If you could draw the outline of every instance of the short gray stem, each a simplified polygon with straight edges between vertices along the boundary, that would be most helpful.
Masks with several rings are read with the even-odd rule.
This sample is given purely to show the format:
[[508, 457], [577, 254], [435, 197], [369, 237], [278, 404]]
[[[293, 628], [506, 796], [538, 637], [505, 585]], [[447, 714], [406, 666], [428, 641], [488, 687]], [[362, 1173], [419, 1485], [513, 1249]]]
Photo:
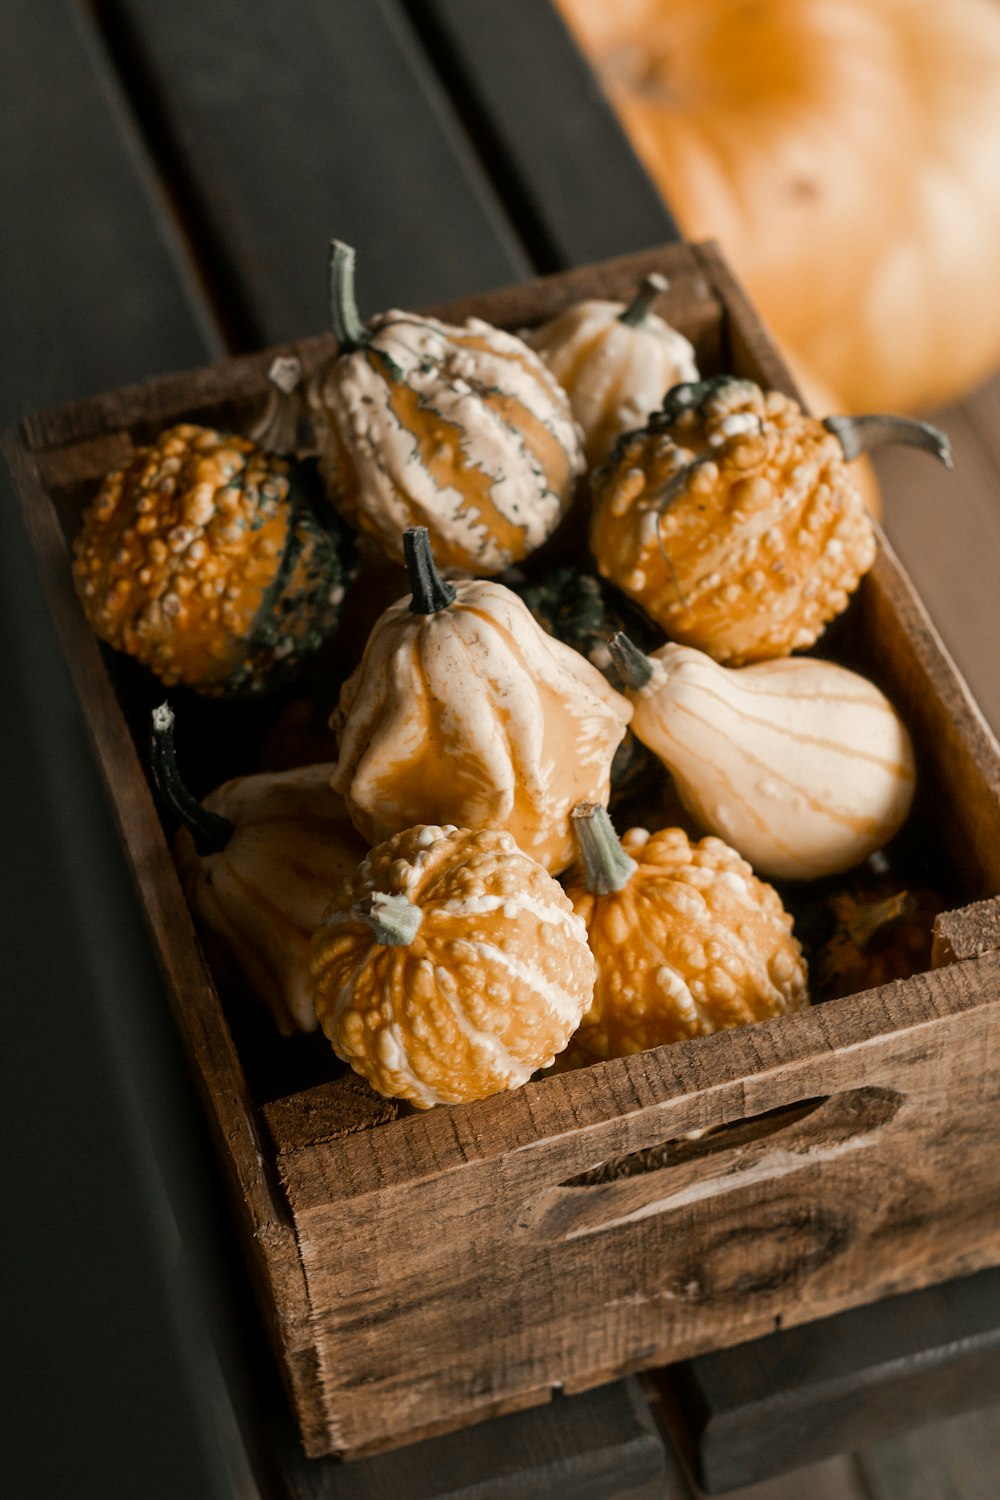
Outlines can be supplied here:
[[946, 434], [931, 424], [915, 419], [889, 414], [865, 414], [856, 416], [830, 416], [823, 419], [823, 426], [837, 437], [847, 461], [855, 459], [863, 453], [888, 444], [903, 444], [921, 448], [936, 457], [949, 469], [953, 468], [950, 443]]
[[657, 273], [650, 273], [644, 280], [634, 298], [619, 316], [619, 321], [627, 326], [640, 326], [646, 319], [657, 297], [667, 289], [668, 283], [665, 277]]
[[624, 851], [605, 808], [599, 804], [580, 803], [572, 810], [571, 819], [584, 869], [584, 884], [589, 893], [598, 896], [613, 894], [623, 889], [637, 869], [635, 861]]
[[624, 632], [617, 632], [608, 643], [609, 650], [617, 668], [626, 685], [634, 691], [640, 691], [650, 680], [653, 674], [653, 666], [650, 658], [638, 648]]
[[412, 942], [422, 923], [423, 915], [422, 909], [412, 903], [403, 895], [376, 891], [360, 906], [357, 915], [370, 926], [376, 942], [385, 946], [406, 946]]

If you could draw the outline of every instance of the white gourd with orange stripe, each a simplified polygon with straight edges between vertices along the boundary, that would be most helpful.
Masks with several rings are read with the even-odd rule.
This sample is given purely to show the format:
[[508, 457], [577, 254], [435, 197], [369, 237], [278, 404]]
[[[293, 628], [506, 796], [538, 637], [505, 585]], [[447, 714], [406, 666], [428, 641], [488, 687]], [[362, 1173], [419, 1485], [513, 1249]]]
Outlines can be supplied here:
[[584, 464], [580, 435], [566, 395], [544, 363], [522, 340], [473, 317], [459, 327], [397, 309], [383, 313], [363, 327], [353, 301], [353, 251], [334, 244], [332, 305], [340, 352], [316, 373], [309, 391], [320, 450], [320, 467], [330, 498], [347, 520], [375, 538], [391, 556], [402, 558], [402, 532], [411, 525], [427, 525], [440, 567], [490, 576], [525, 558], [548, 538], [562, 518]]
[[763, 876], [782, 878], [816, 878], [851, 868], [886, 843], [905, 822], [915, 790], [914, 758], [909, 733], [887, 698], [867, 678], [827, 661], [808, 658], [782, 658], [741, 668], [725, 668], [697, 649], [669, 644], [647, 657], [620, 635], [610, 643], [634, 703], [633, 731], [670, 769], [683, 802], [704, 829], [725, 839]]
[[656, 297], [668, 287], [665, 278], [653, 274], [647, 277], [630, 303], [593, 299], [575, 303], [527, 335], [527, 342], [538, 352], [569, 396], [574, 416], [582, 428], [587, 462], [591, 467], [607, 457], [619, 435], [644, 425], [652, 411], [659, 407], [667, 390], [679, 383], [696, 381], [699, 377], [692, 344], [651, 309]]
[[312, 961], [318, 1018], [336, 1053], [384, 1095], [407, 1099], [419, 1108], [470, 1101], [523, 1084], [563, 1050], [591, 1002], [596, 972], [583, 924], [559, 884], [504, 831], [418, 825], [373, 848], [356, 875], [343, 881], [314, 936]]
[[607, 801], [611, 763], [632, 713], [630, 705], [582, 655], [545, 633], [512, 590], [489, 580], [459, 580], [446, 585], [436, 573], [423, 527], [406, 533], [412, 594], [391, 607], [376, 621], [360, 665], [344, 685], [332, 723], [338, 734], [339, 754], [331, 784], [343, 795], [356, 826], [372, 843], [415, 824], [454, 821], [467, 828], [499, 827], [509, 831], [520, 847], [552, 872], [563, 870], [576, 854], [569, 813], [578, 801]]

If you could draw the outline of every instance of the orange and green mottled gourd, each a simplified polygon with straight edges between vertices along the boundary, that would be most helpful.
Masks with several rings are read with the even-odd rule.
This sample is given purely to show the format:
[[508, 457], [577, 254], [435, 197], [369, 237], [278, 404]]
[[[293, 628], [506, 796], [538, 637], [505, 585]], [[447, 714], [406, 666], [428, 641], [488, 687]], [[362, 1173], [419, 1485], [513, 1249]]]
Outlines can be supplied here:
[[575, 417], [583, 432], [587, 464], [593, 466], [604, 459], [621, 433], [641, 426], [661, 403], [665, 392], [680, 382], [696, 381], [699, 377], [693, 345], [652, 310], [655, 300], [667, 287], [666, 279], [652, 272], [629, 304], [597, 299], [576, 303], [528, 334], [527, 342], [537, 351], [568, 394]]
[[211, 697], [258, 693], [283, 681], [335, 629], [346, 585], [353, 572], [353, 549], [337, 516], [322, 525], [294, 481], [288, 462], [246, 438], [190, 424], [181, 424], [162, 431], [150, 445], [138, 449], [125, 467], [109, 474], [86, 513], [74, 546], [73, 578], [88, 621], [100, 639], [135, 658], [169, 686], [183, 684]]
[[419, 1108], [467, 1102], [521, 1085], [563, 1050], [591, 1001], [595, 970], [584, 927], [558, 883], [501, 831], [422, 826], [409, 829], [373, 849], [357, 873], [344, 881], [313, 937], [313, 967], [318, 1018], [336, 1053], [383, 1095], [407, 1099]]
[[372, 844], [417, 823], [444, 823], [450, 815], [462, 828], [506, 828], [525, 852], [555, 874], [567, 866], [576, 853], [568, 815], [578, 800], [607, 799], [612, 761], [626, 730], [632, 707], [580, 654], [545, 633], [512, 590], [489, 580], [443, 581], [436, 571], [424, 527], [405, 534], [412, 593], [386, 611], [375, 625], [358, 668], [344, 685], [332, 723], [338, 732], [339, 756], [332, 780], [360, 831]]
[[569, 502], [585, 460], [567, 396], [540, 358], [520, 339], [473, 318], [458, 326], [394, 309], [362, 326], [353, 297], [354, 250], [334, 241], [331, 258], [332, 314], [340, 352], [317, 372], [310, 387], [322, 472], [331, 500], [351, 523], [377, 540], [389, 555], [401, 560], [403, 531], [414, 524], [427, 526], [440, 567], [490, 576], [525, 558], [553, 533]]
[[844, 871], [882, 847], [903, 826], [917, 785], [913, 752], [907, 729], [885, 696], [867, 679], [832, 662], [809, 657], [784, 658], [728, 669], [694, 648], [668, 644], [647, 657], [621, 634], [609, 643], [634, 705], [633, 731], [669, 769], [682, 801], [703, 828], [728, 840], [760, 874], [776, 878], [812, 879]]
[[637, 602], [674, 639], [732, 665], [786, 655], [812, 645], [830, 620], [841, 613], [877, 554], [873, 523], [847, 466], [863, 450], [893, 440], [926, 448], [950, 466], [948, 442], [935, 428], [909, 419], [879, 416], [811, 418], [783, 392], [764, 391], [751, 381], [724, 376], [674, 388], [643, 430], [625, 435], [595, 477], [591, 545], [600, 571]]
[[619, 1056], [788, 1013], [808, 1004], [806, 967], [787, 912], [773, 888], [756, 878], [749, 865], [729, 846], [713, 836], [692, 844], [684, 832], [672, 827], [652, 834], [633, 828], [619, 841], [604, 808], [582, 804], [573, 815], [582, 860], [566, 890], [576, 912], [585, 922], [598, 973], [593, 1002], [571, 1044], [572, 1062], [587, 1062]]
[[241, 777], [224, 783], [199, 804], [186, 790], [177, 771], [173, 745], [173, 714], [165, 704], [153, 712], [152, 768], [162, 797], [181, 820], [173, 851], [187, 900], [201, 928], [215, 940], [271, 1014], [280, 1033], [287, 1036], [317, 1029], [310, 964], [310, 937], [332, 895], [346, 875], [357, 868], [368, 848], [353, 829], [341, 799], [329, 788], [330, 764], [319, 764], [282, 772]]

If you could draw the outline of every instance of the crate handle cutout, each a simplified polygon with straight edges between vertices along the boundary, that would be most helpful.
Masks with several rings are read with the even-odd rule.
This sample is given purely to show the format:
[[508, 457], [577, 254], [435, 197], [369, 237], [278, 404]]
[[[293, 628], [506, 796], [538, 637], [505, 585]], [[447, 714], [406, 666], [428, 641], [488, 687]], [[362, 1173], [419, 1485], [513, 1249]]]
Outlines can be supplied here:
[[801, 1101], [747, 1118], [676, 1137], [665, 1142], [607, 1160], [544, 1191], [519, 1211], [514, 1231], [548, 1240], [570, 1240], [603, 1232], [783, 1176], [871, 1146], [895, 1118], [907, 1097], [892, 1089], [871, 1086]]

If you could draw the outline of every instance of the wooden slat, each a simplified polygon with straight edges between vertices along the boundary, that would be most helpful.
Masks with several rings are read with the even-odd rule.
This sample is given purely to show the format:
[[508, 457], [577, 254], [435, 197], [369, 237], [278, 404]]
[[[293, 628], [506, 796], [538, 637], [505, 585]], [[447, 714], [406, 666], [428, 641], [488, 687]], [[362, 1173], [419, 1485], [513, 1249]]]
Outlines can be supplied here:
[[102, 8], [169, 171], [190, 204], [193, 228], [210, 250], [219, 291], [229, 300], [246, 348], [316, 333], [327, 326], [326, 249], [332, 235], [356, 244], [359, 254], [358, 291], [364, 313], [470, 293], [528, 274], [528, 265], [502, 208], [478, 167], [445, 95], [423, 59], [400, 8], [391, 0], [301, 0], [292, 8], [255, 0], [113, 0]]
[[553, 6], [534, 0], [410, 0], [410, 7], [447, 80], [464, 103], [486, 160], [515, 208], [541, 269], [553, 270], [621, 254], [680, 238], [674, 220], [634, 153], [593, 72]]
[[92, 394], [107, 386], [202, 362], [221, 353], [221, 343], [194, 279], [178, 234], [165, 209], [114, 80], [79, 7], [64, 0], [11, 0], [4, 10], [4, 44], [0, 51], [0, 132], [8, 147], [0, 156], [0, 182], [5, 222], [0, 244], [0, 420], [7, 421], [36, 406]]
[[557, 1398], [547, 1407], [507, 1416], [465, 1431], [421, 1442], [401, 1450], [342, 1465], [334, 1460], [306, 1460], [292, 1445], [286, 1432], [277, 1452], [282, 1471], [281, 1500], [456, 1500], [546, 1500], [564, 1496], [577, 1500], [687, 1500], [686, 1486], [668, 1471], [668, 1457], [637, 1382], [632, 1379], [574, 1397]]
[[922, 1292], [889, 1299], [875, 1307], [860, 1308], [803, 1328], [787, 1329], [741, 1347], [704, 1355], [654, 1381], [670, 1380], [675, 1404], [654, 1402], [654, 1410], [668, 1410], [674, 1430], [684, 1432], [691, 1447], [690, 1461], [704, 1490], [713, 1494], [779, 1474], [902, 1431], [932, 1412], [937, 1419], [979, 1404], [987, 1393], [1000, 1391], [1000, 1271], [990, 1270]]

